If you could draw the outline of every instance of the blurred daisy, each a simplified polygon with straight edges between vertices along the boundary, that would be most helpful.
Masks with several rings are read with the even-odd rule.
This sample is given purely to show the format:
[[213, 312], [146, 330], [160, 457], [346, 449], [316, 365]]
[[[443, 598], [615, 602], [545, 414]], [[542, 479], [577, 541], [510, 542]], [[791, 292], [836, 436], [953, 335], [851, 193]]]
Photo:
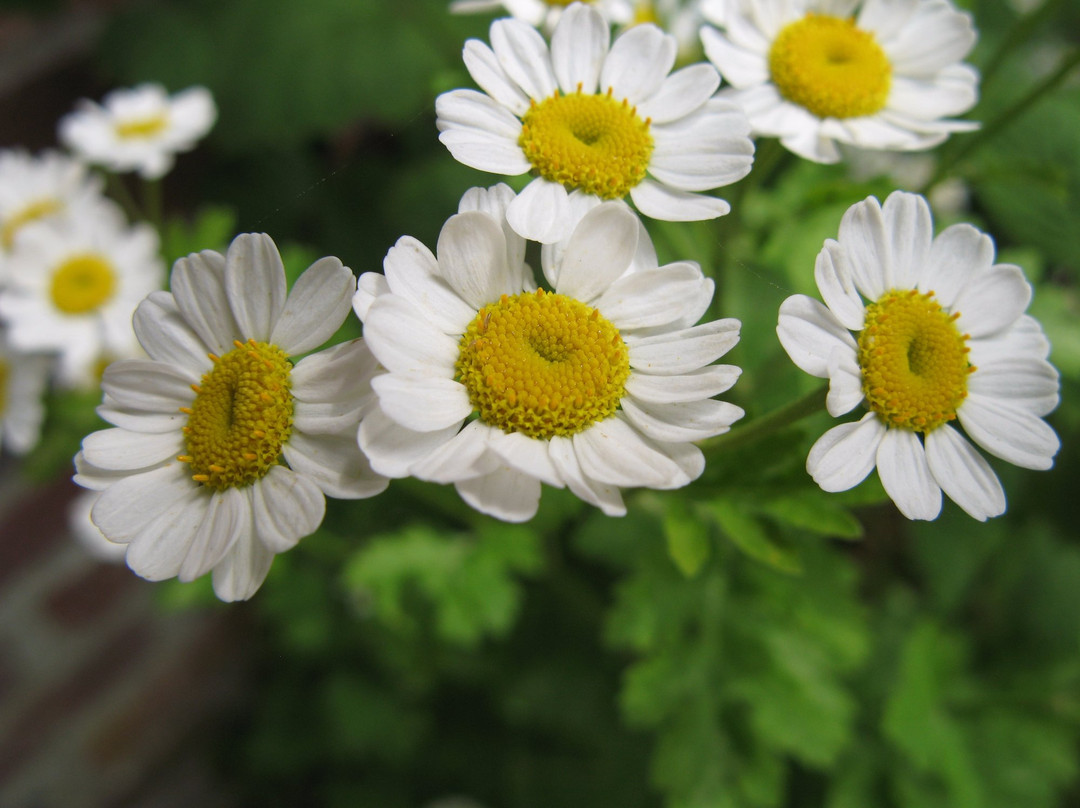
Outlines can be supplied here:
[[[934, 238], [930, 209], [922, 196], [894, 191], [882, 207], [873, 196], [851, 207], [841, 222], [838, 241], [828, 240], [817, 259], [815, 276], [826, 305], [800, 294], [789, 298], [780, 307], [778, 335], [789, 356], [804, 371], [830, 381], [827, 410], [836, 417], [863, 403], [869, 411], [861, 420], [831, 428], [812, 446], [806, 469], [826, 492], [844, 491], [858, 484], [876, 467], [883, 486], [902, 513], [910, 519], [932, 519], [939, 515], [942, 491], [979, 521], [1003, 513], [1007, 502], [993, 469], [967, 439], [996, 456], [1024, 468], [1049, 469], [1061, 444], [1043, 418], [1059, 403], [1059, 376], [1047, 359], [1050, 347], [1037, 321], [1025, 314], [1032, 292], [1019, 267], [994, 263], [994, 245], [989, 237], [967, 224], [953, 225]], [[962, 425], [967, 440], [952, 423]]]
[[212, 570], [215, 593], [225, 601], [248, 599], [263, 582], [275, 554], [286, 550], [317, 529], [324, 515], [325, 497], [362, 498], [382, 492], [387, 480], [373, 473], [355, 443], [355, 431], [369, 392], [375, 361], [359, 339], [309, 355], [294, 365], [287, 357], [313, 350], [334, 334], [347, 315], [356, 280], [337, 258], [327, 257], [310, 266], [287, 295], [284, 270], [276, 246], [267, 235], [243, 235], [234, 240], [226, 256], [208, 250], [177, 261], [171, 275], [172, 293], [154, 292], [137, 308], [133, 327], [150, 359], [116, 362], [105, 371], [100, 415], [115, 427], [88, 435], [76, 460], [78, 484], [102, 492], [92, 511], [93, 521], [110, 541], [127, 544], [127, 565], [145, 579], [190, 581]]
[[436, 256], [414, 239], [404, 236], [387, 254], [384, 274], [363, 274], [353, 305], [364, 324], [365, 339], [384, 370], [371, 381], [378, 403], [360, 425], [359, 442], [380, 474], [454, 484], [462, 497], [475, 509], [507, 521], [524, 521], [536, 514], [542, 482], [569, 490], [610, 515], [625, 514], [619, 487], [680, 488], [699, 476], [704, 467], [703, 455], [691, 442], [725, 432], [744, 413], [736, 406], [711, 398], [734, 384], [740, 369], [712, 363], [738, 341], [739, 321], [729, 319], [693, 325], [710, 303], [714, 286], [693, 262], [659, 265], [640, 221], [623, 202], [583, 205], [581, 218], [564, 244], [547, 245], [542, 254], [543, 274], [552, 291], [539, 290], [524, 260], [525, 242], [506, 225], [504, 212], [512, 207], [515, 194], [502, 184], [487, 191], [473, 189], [441, 230]]
[[204, 87], [192, 87], [170, 97], [159, 84], [143, 84], [131, 89], [117, 89], [106, 95], [102, 105], [83, 99], [76, 110], [63, 118], [59, 125], [59, 138], [68, 148], [91, 163], [99, 164], [115, 172], [137, 171], [144, 179], [156, 179], [165, 175], [173, 166], [175, 153], [191, 150], [199, 139], [207, 134], [216, 120], [217, 110], [210, 92]]
[[967, 111], [976, 103], [978, 76], [973, 68], [961, 62], [977, 39], [970, 17], [944, 0], [789, 0], [765, 3], [748, 0], [728, 0], [706, 7], [706, 18], [723, 27], [723, 33], [707, 25], [700, 31], [706, 54], [732, 88], [722, 93], [746, 110], [755, 134], [778, 137], [786, 148], [807, 159], [828, 164], [841, 160], [838, 143], [888, 150], [922, 150], [940, 144], [950, 133], [977, 128], [977, 123], [947, 119]]
[[567, 237], [572, 224], [570, 196], [585, 194], [602, 199], [620, 199], [628, 195], [642, 214], [662, 220], [702, 220], [728, 213], [727, 201], [699, 193], [737, 181], [751, 170], [753, 148], [745, 115], [735, 105], [712, 97], [720, 81], [711, 65], [697, 64], [668, 75], [676, 58], [677, 41], [653, 25], [635, 25], [617, 38], [609, 51], [610, 31], [604, 18], [589, 6], [574, 4], [562, 14], [549, 47], [537, 31], [519, 20], [503, 19], [491, 24], [491, 47], [470, 39], [464, 49], [465, 65], [485, 93], [464, 89], [444, 93], [436, 101], [440, 139], [458, 161], [477, 169], [505, 175], [534, 174], [534, 178], [509, 206], [508, 222], [523, 237], [548, 243]]
[[113, 216], [118, 223], [123, 221], [123, 214], [113, 202], [103, 195], [102, 178], [88, 172], [84, 163], [56, 152], [47, 151], [35, 157], [22, 149], [0, 150], [0, 256], [11, 249], [18, 233], [28, 224], [40, 221], [55, 221], [78, 218], [82, 212], [91, 210], [95, 213]]
[[[553, 30], [564, 11], [575, 0], [452, 0], [450, 7], [451, 13], [471, 13], [504, 12], [532, 26], [549, 32]], [[629, 0], [586, 0], [612, 24], [628, 24], [634, 20], [634, 4]]]
[[701, 0], [636, 0], [631, 25], [653, 23], [676, 38], [677, 45], [677, 62], [682, 63], [701, 60], [701, 50], [699, 30], [704, 20]]
[[0, 449], [19, 455], [24, 455], [37, 445], [44, 416], [43, 397], [46, 389], [50, 367], [49, 357], [38, 354], [28, 354], [13, 351], [2, 331], [0, 331]]
[[148, 224], [120, 225], [112, 215], [84, 215], [61, 226], [55, 223], [38, 222], [24, 226], [6, 261], [8, 276], [6, 288], [0, 292], [0, 318], [7, 322], [9, 341], [18, 351], [57, 353], [59, 381], [66, 386], [83, 386], [88, 378], [96, 378], [103, 359], [132, 355], [139, 349], [131, 329], [131, 316], [139, 302], [152, 291], [160, 289], [165, 276], [156, 233]]

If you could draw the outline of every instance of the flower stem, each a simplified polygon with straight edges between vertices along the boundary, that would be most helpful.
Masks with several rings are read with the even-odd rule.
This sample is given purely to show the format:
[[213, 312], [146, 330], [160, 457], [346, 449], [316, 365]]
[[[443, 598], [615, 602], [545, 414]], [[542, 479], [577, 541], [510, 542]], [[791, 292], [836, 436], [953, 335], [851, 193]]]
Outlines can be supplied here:
[[982, 70], [981, 84], [984, 89], [1004, 63], [1006, 59], [1019, 45], [1028, 42], [1033, 31], [1045, 22], [1055, 11], [1061, 0], [1047, 0], [1037, 8], [1020, 18], [1005, 37], [994, 53], [990, 56]]
[[945, 177], [953, 167], [1020, 117], [1033, 105], [1055, 89], [1080, 63], [1080, 47], [1066, 54], [1056, 70], [1035, 86], [1023, 97], [1003, 111], [965, 141], [960, 147], [948, 154], [943, 156], [931, 178], [926, 182], [921, 192], [925, 194]]
[[699, 444], [702, 449], [712, 453], [719, 451], [730, 451], [748, 446], [824, 409], [828, 386], [821, 386], [801, 397], [755, 419], [745, 426], [739, 427], [729, 433], [712, 438]]

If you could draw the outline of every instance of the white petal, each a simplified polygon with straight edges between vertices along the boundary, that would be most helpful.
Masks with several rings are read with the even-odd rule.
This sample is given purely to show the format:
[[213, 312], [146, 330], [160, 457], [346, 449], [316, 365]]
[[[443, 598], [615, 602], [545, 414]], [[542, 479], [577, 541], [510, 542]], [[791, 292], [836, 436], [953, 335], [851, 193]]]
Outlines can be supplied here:
[[194, 494], [203, 495], [207, 492], [188, 478], [179, 463], [118, 479], [102, 493], [94, 507], [92, 514], [93, 521], [110, 541], [125, 543], [133, 540], [143, 527], [159, 517], [162, 513], [171, 511], [179, 503], [187, 503]]
[[400, 426], [377, 408], [363, 416], [357, 436], [360, 448], [368, 457], [374, 470], [388, 477], [399, 478], [409, 476], [409, 470], [414, 463], [429, 455], [444, 443], [452, 439], [460, 428], [459, 424], [434, 432], [416, 432]]
[[572, 438], [575, 453], [585, 477], [612, 485], [627, 487], [673, 488], [689, 483], [689, 478], [675, 462], [618, 416], [597, 423]]
[[163, 433], [132, 432], [122, 428], [113, 428], [96, 431], [86, 436], [82, 444], [82, 451], [85, 459], [94, 466], [104, 471], [116, 471], [144, 469], [183, 454], [185, 444], [183, 436], [179, 431]]
[[469, 323], [476, 315], [477, 307], [470, 306], [452, 289], [441, 275], [440, 267], [435, 257], [427, 247], [412, 237], [404, 236], [388, 251], [383, 263], [386, 281], [391, 291], [410, 301], [424, 312], [425, 316], [440, 330], [448, 334], [463, 333]]
[[374, 357], [362, 339], [355, 339], [307, 356], [294, 367], [291, 373], [291, 388], [294, 398], [306, 402], [347, 401], [363, 396], [370, 388], [370, 380], [377, 367]]
[[1006, 507], [1005, 493], [999, 480], [987, 461], [958, 432], [948, 425], [944, 425], [925, 435], [925, 449], [927, 462], [934, 479], [947, 495], [972, 517], [980, 521], [1003, 514]]
[[664, 33], [654, 25], [646, 24], [632, 27], [616, 38], [607, 57], [600, 75], [600, 91], [612, 89], [616, 100], [626, 99], [633, 105], [642, 102], [659, 90], [664, 80], [674, 65], [677, 51], [677, 44], [674, 37]]
[[663, 221], [697, 221], [713, 219], [726, 214], [730, 211], [730, 204], [724, 200], [713, 196], [685, 191], [669, 187], [647, 177], [631, 190], [630, 195], [635, 205], [642, 214]]
[[[209, 349], [191, 328], [177, 307], [172, 294], [162, 291], [157, 291], [150, 294], [136, 309], [132, 319], [132, 325], [141, 346], [152, 359], [184, 369], [198, 368], [204, 366]], [[190, 381], [197, 381], [199, 374], [192, 374]]]
[[867, 413], [860, 421], [842, 424], [830, 429], [815, 442], [808, 455], [806, 466], [808, 472], [824, 491], [833, 492], [849, 490], [862, 482], [875, 466], [877, 449], [887, 430], [874, 413]]
[[937, 300], [943, 307], [950, 309], [957, 297], [972, 277], [989, 271], [994, 259], [994, 245], [989, 237], [968, 224], [956, 224], [947, 228], [933, 240], [925, 271], [920, 278], [918, 284], [919, 291], [925, 293], [933, 291]]
[[425, 319], [417, 309], [405, 299], [392, 294], [379, 297], [370, 307], [364, 326], [364, 338], [369, 348], [382, 365], [392, 372], [418, 372], [452, 379], [459, 352], [458, 341], [439, 331]]
[[448, 128], [440, 133], [439, 139], [459, 162], [475, 169], [508, 176], [515, 176], [526, 173], [532, 167], [515, 142], [500, 135], [496, 135], [477, 129]]
[[737, 320], [729, 318], [709, 322], [690, 328], [640, 339], [627, 338], [631, 368], [656, 375], [681, 375], [709, 364], [719, 358], [738, 342], [741, 323]]
[[[151, 360], [133, 360], [114, 361], [106, 370], [102, 379], [102, 390], [119, 406], [148, 413], [163, 414], [176, 414], [181, 406], [189, 406], [194, 398], [194, 393], [190, 385], [200, 377], [189, 374], [174, 366]], [[208, 370], [211, 363], [207, 357], [204, 362]]]
[[240, 335], [262, 342], [267, 342], [285, 303], [286, 283], [282, 261], [274, 241], [267, 234], [242, 234], [234, 239], [226, 254], [225, 289]]
[[961, 64], [953, 64], [930, 79], [920, 79], [908, 76], [894, 75], [891, 84], [887, 103], [889, 108], [907, 115], [929, 120], [961, 114], [973, 107], [978, 97], [978, 72], [969, 66]]
[[277, 345], [289, 355], [302, 354], [319, 347], [333, 336], [348, 315], [353, 295], [356, 290], [356, 280], [350, 269], [344, 266], [337, 257], [327, 256], [313, 263], [296, 281], [270, 334], [270, 342]]
[[368, 272], [362, 274], [358, 280], [357, 289], [352, 301], [354, 311], [361, 322], [365, 320], [371, 305], [377, 297], [391, 292], [385, 276], [375, 272]]
[[529, 109], [529, 98], [507, 76], [500, 66], [494, 52], [484, 43], [474, 38], [466, 41], [463, 51], [463, 60], [468, 71], [476, 83], [499, 104], [505, 107], [519, 117]]
[[853, 410], [864, 398], [862, 387], [862, 374], [855, 355], [845, 347], [834, 350], [828, 361], [829, 390], [826, 401], [826, 408], [830, 415], [837, 417]]
[[232, 349], [234, 340], [241, 335], [231, 310], [224, 286], [225, 258], [218, 253], [207, 250], [179, 259], [175, 264], [171, 275], [170, 286], [177, 305], [185, 320], [210, 351], [222, 356]]
[[876, 198], [871, 197], [850, 207], [842, 218], [839, 230], [838, 241], [845, 253], [856, 286], [863, 295], [870, 300], [878, 300], [887, 290], [895, 288], [892, 254], [889, 248], [889, 240], [880, 204]]
[[706, 26], [701, 29], [701, 38], [706, 56], [716, 67], [726, 82], [737, 88], [755, 87], [769, 81], [768, 61], [760, 55], [734, 45], [716, 29]]
[[554, 487], [563, 487], [563, 483], [549, 455], [549, 441], [529, 437], [519, 432], [507, 433], [494, 428], [488, 435], [488, 446], [503, 462], [520, 472], [528, 474]]
[[564, 93], [573, 93], [579, 89], [585, 94], [595, 94], [601, 68], [607, 54], [610, 38], [610, 30], [607, 21], [595, 9], [582, 5], [567, 10], [561, 17], [551, 38], [551, 60], [558, 83]]
[[780, 305], [777, 332], [779, 340], [793, 362], [804, 371], [819, 378], [828, 378], [830, 356], [837, 351], [848, 351], [854, 356], [857, 350], [857, 344], [851, 334], [822, 303], [804, 295], [792, 295]]
[[348, 433], [313, 435], [294, 431], [283, 448], [283, 454], [292, 470], [309, 478], [327, 495], [340, 499], [353, 499], [370, 497], [382, 492], [387, 487], [387, 479], [373, 471], [369, 461]]
[[897, 191], [889, 195], [882, 209], [891, 256], [891, 280], [887, 277], [892, 287], [900, 289], [914, 288], [928, 262], [933, 234], [933, 224], [929, 206], [923, 196]]
[[225, 555], [241, 535], [251, 530], [251, 516], [246, 494], [235, 487], [213, 493], [204, 517], [196, 529], [177, 574], [180, 581], [190, 582], [210, 571]]
[[902, 514], [909, 519], [931, 520], [937, 517], [941, 508], [941, 490], [931, 475], [923, 446], [916, 433], [903, 429], [887, 429], [877, 450], [877, 470], [883, 486]]
[[537, 177], [522, 190], [507, 209], [506, 219], [515, 232], [525, 239], [546, 243], [565, 239], [573, 225], [567, 191], [562, 185]]
[[490, 30], [491, 45], [504, 72], [532, 99], [541, 100], [554, 94], [557, 84], [552, 68], [547, 45], [538, 31], [525, 23], [512, 19], [503, 19], [494, 21]]
[[574, 494], [583, 500], [599, 508], [608, 516], [623, 516], [627, 513], [618, 487], [587, 479], [584, 474], [576, 457], [571, 439], [557, 436], [550, 440], [548, 454], [560, 477]]
[[990, 358], [984, 362], [977, 363], [977, 370], [968, 377], [968, 391], [987, 398], [1003, 399], [1040, 417], [1044, 416], [1056, 408], [1059, 402], [1059, 376], [1057, 370], [1047, 361], [1030, 356], [1005, 356]]
[[215, 593], [221, 601], [230, 602], [246, 600], [253, 596], [265, 579], [274, 558], [274, 553], [254, 536], [252, 530], [237, 539], [231, 551], [213, 571], [212, 582]]
[[301, 539], [315, 532], [321, 523], [325, 512], [325, 496], [315, 483], [305, 477], [281, 465], [272, 467], [267, 475], [250, 487], [250, 505], [255, 536], [269, 549], [275, 553], [284, 552], [294, 546]]
[[684, 442], [700, 440], [718, 435], [728, 431], [731, 424], [743, 416], [744, 412], [741, 408], [727, 402], [710, 399], [686, 402], [649, 404], [644, 402], [636, 403], [632, 399], [624, 398], [620, 405], [628, 421], [649, 438], [662, 442]]
[[678, 70], [667, 77], [657, 92], [638, 105], [638, 115], [644, 119], [649, 119], [655, 124], [664, 124], [684, 117], [702, 106], [713, 95], [720, 83], [720, 77], [711, 65], [704, 63], [698, 63]]
[[438, 261], [442, 276], [457, 295], [475, 311], [498, 300], [502, 294], [513, 294], [521, 290], [512, 288], [510, 282], [511, 274], [506, 266], [507, 248], [502, 226], [486, 213], [471, 211], [453, 215], [446, 222], [440, 232], [437, 248]]
[[627, 270], [636, 252], [639, 231], [637, 218], [623, 205], [603, 204], [587, 212], [571, 235], [563, 255], [555, 291], [589, 304], [602, 293]]
[[865, 324], [865, 308], [846, 263], [846, 255], [837, 242], [830, 239], [826, 241], [815, 262], [815, 280], [825, 303], [838, 322], [846, 329], [861, 331]]
[[706, 399], [730, 389], [742, 373], [740, 368], [730, 365], [709, 365], [683, 375], [655, 376], [639, 372], [631, 373], [625, 384], [626, 393], [641, 402], [670, 403]]
[[1054, 456], [1060, 448], [1060, 442], [1054, 430], [1043, 420], [1027, 410], [1014, 404], [970, 392], [956, 414], [968, 435], [985, 450], [1015, 465], [1036, 470], [1045, 470], [1052, 467]]
[[536, 514], [541, 493], [541, 484], [536, 478], [504, 465], [495, 471], [484, 475], [456, 482], [455, 487], [462, 499], [476, 510], [507, 522], [519, 523], [527, 521]]
[[473, 410], [466, 387], [454, 379], [433, 377], [415, 373], [392, 373], [377, 375], [372, 381], [372, 386], [378, 395], [381, 409], [390, 415], [394, 421], [410, 430], [425, 432], [440, 430], [465, 419]]
[[1032, 290], [1021, 269], [1012, 265], [999, 264], [984, 272], [974, 274], [960, 291], [950, 308], [954, 312], [959, 312], [960, 316], [956, 323], [958, 329], [974, 338], [984, 337], [1002, 330], [1013, 324], [1023, 314], [1031, 300]]
[[493, 470], [495, 463], [493, 458], [488, 456], [487, 449], [489, 438], [495, 430], [478, 420], [474, 420], [451, 439], [444, 442], [427, 455], [410, 466], [410, 473], [420, 479], [442, 483], [454, 482], [488, 473]]
[[956, 11], [951, 4], [942, 2], [921, 5], [919, 9], [888, 43], [887, 53], [895, 71], [902, 75], [931, 75], [946, 66], [964, 58], [975, 43], [976, 37], [970, 15]]

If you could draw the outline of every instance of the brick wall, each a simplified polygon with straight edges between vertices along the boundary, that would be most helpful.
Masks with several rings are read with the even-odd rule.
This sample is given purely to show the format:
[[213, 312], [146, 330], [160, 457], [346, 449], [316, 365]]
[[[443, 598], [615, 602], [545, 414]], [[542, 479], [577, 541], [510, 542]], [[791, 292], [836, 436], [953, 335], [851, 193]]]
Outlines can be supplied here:
[[91, 557], [67, 530], [66, 510], [77, 489], [68, 479], [32, 489], [19, 480], [10, 460], [0, 464], [0, 808], [89, 806], [229, 806], [229, 798], [203, 755], [209, 737], [242, 699], [245, 668], [241, 626], [243, 607], [169, 613], [155, 607], [154, 585], [140, 580], [121, 565], [106, 564]]

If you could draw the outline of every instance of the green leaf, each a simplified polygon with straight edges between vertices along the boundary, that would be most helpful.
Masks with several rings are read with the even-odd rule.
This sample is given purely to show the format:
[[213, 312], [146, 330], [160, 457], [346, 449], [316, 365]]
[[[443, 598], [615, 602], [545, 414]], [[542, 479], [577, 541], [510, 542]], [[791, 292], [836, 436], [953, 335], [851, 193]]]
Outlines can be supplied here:
[[677, 497], [668, 498], [662, 523], [669, 556], [686, 578], [694, 578], [709, 557], [711, 550], [708, 527], [706, 523], [689, 510], [685, 501]]
[[864, 535], [861, 523], [841, 504], [830, 495], [817, 489], [809, 489], [765, 499], [757, 506], [760, 511], [779, 522], [825, 536], [846, 539], [859, 539]]
[[782, 546], [771, 538], [759, 520], [729, 500], [718, 500], [702, 505], [703, 510], [710, 515], [725, 534], [737, 547], [749, 556], [787, 574], [801, 574], [802, 566], [797, 555], [792, 549]]

